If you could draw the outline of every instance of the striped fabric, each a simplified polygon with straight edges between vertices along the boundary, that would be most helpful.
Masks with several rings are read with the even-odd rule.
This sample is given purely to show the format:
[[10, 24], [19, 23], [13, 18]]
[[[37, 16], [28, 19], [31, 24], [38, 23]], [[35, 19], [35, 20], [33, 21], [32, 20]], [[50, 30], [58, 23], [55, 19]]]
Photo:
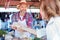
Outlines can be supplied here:
[[[26, 19], [26, 22], [27, 26], [31, 28], [32, 26], [33, 18], [31, 14], [29, 13], [25, 13], [24, 17], [23, 15], [23, 20]], [[19, 15], [19, 11], [18, 13], [14, 13], [12, 16], [12, 24], [14, 22], [18, 22], [18, 20], [21, 20]]]

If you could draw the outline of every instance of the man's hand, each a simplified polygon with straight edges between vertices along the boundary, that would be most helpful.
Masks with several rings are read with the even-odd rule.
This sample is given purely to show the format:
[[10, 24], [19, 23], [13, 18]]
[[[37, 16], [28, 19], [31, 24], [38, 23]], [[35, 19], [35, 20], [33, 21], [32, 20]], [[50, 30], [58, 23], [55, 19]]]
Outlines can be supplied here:
[[12, 25], [10, 25], [11, 28], [15, 30], [17, 29], [17, 27]]
[[21, 32], [25, 31], [21, 29], [23, 28], [21, 24], [17, 22], [14, 22], [11, 26], [12, 29], [17, 30]]
[[13, 24], [11, 26], [12, 29], [17, 29], [18, 26], [19, 28], [19, 26], [18, 22], [13, 22]]

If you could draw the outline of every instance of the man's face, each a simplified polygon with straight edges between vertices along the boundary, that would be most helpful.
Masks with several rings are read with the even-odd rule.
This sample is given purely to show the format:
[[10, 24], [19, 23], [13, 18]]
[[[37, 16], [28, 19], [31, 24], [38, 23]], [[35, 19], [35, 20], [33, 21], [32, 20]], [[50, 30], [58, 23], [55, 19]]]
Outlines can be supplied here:
[[27, 5], [23, 4], [20, 6], [20, 11], [25, 12], [26, 12], [27, 8], [28, 8]]

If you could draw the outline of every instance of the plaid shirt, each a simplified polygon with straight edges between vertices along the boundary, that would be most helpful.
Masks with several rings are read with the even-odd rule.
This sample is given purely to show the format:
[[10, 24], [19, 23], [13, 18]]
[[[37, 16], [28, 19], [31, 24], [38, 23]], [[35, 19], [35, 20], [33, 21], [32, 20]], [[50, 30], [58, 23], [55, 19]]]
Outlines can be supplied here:
[[[31, 28], [32, 26], [33, 18], [31, 14], [27, 13], [25, 13], [24, 17], [23, 15], [23, 20], [26, 19], [26, 22], [27, 26]], [[21, 20], [20, 18], [19, 11], [18, 13], [14, 13], [12, 16], [12, 24], [14, 22], [18, 22], [18, 19]]]

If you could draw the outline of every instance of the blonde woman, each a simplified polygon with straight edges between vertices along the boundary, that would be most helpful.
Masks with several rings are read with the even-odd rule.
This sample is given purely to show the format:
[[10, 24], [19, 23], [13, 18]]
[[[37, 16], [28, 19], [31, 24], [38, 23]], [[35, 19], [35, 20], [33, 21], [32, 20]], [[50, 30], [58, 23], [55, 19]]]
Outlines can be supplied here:
[[49, 21], [46, 28], [47, 40], [60, 40], [60, 8], [59, 4], [60, 6], [60, 1], [58, 0], [42, 0], [41, 3], [40, 7], [42, 16], [42, 18], [48, 20]]

